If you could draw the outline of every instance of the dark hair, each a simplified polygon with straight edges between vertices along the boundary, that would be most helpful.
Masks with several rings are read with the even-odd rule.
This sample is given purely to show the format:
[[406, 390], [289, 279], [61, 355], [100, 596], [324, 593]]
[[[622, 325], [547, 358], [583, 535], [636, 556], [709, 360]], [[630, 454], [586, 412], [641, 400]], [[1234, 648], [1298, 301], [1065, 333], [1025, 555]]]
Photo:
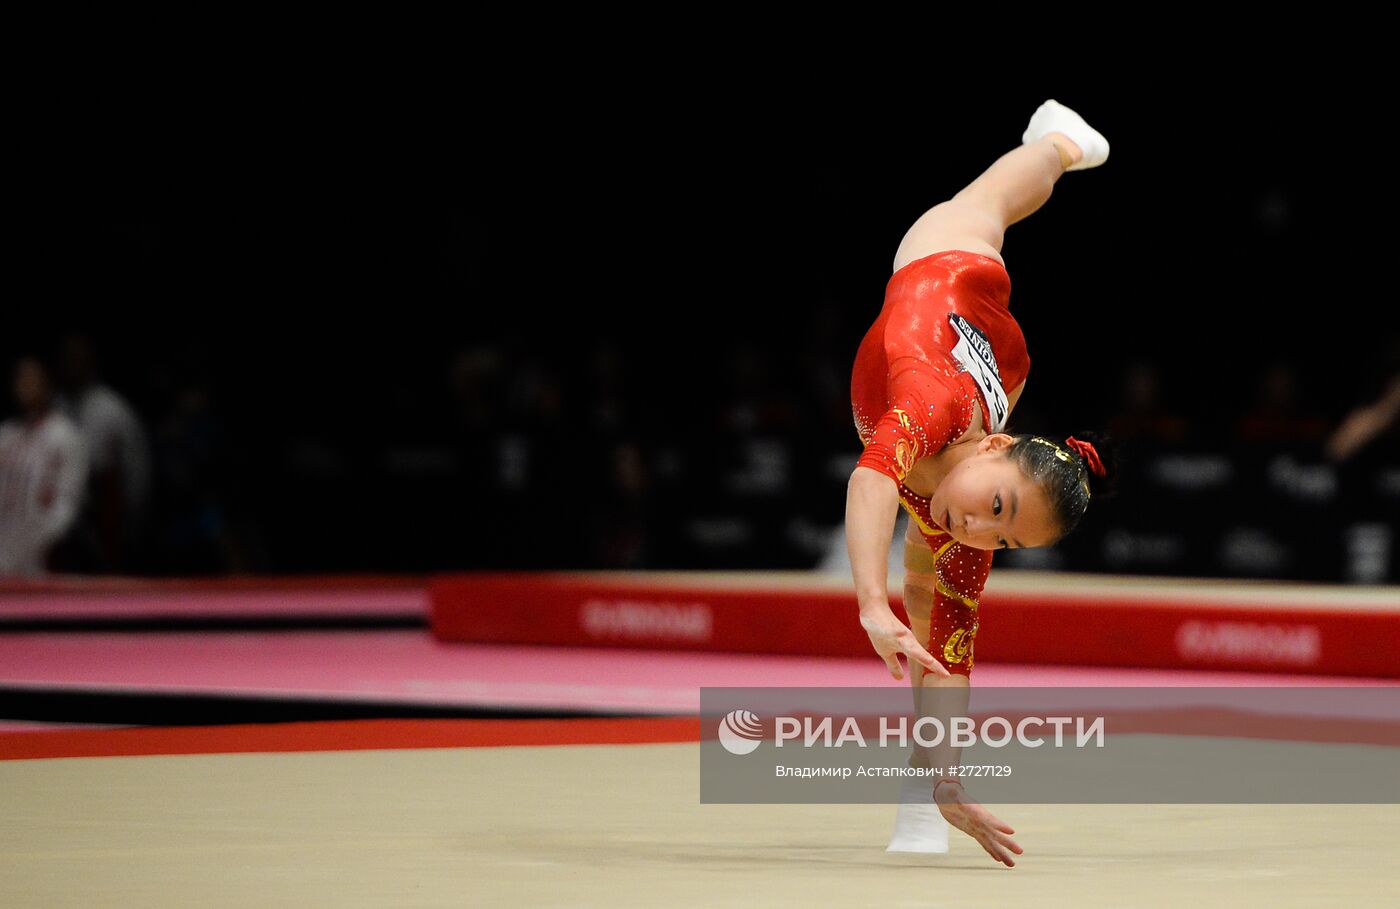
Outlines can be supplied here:
[[[1017, 462], [1026, 476], [1038, 483], [1047, 495], [1052, 511], [1059, 523], [1061, 537], [1069, 533], [1078, 525], [1092, 498], [1112, 496], [1116, 491], [1118, 457], [1114, 441], [1105, 434], [1083, 430], [1063, 440], [1028, 434], [1015, 435], [1005, 454]], [[1085, 443], [1092, 447], [1104, 476], [1091, 467], [1083, 452], [1089, 451]]]

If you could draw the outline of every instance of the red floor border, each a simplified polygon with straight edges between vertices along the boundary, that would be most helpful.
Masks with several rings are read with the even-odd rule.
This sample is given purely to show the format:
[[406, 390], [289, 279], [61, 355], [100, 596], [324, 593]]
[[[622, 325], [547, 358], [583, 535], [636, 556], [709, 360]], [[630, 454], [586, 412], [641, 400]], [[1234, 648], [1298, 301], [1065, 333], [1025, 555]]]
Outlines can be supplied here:
[[[596, 744], [680, 743], [701, 741], [701, 719], [696, 716], [666, 717], [537, 719], [388, 719], [190, 727], [150, 727], [16, 732], [0, 733], [0, 761], [78, 757], [370, 750]], [[1214, 737], [1239, 737], [1301, 742], [1373, 744], [1384, 747], [1400, 747], [1400, 725], [1390, 719], [1291, 717], [1199, 706], [1160, 710], [1112, 710], [1102, 713], [1112, 734], [1157, 734]], [[1000, 714], [1015, 719], [1019, 714]]]
[[388, 719], [197, 727], [146, 727], [125, 729], [45, 731], [0, 733], [0, 760], [111, 756], [481, 747], [587, 744], [620, 744], [690, 742], [700, 740], [699, 717], [682, 717], [531, 719]]

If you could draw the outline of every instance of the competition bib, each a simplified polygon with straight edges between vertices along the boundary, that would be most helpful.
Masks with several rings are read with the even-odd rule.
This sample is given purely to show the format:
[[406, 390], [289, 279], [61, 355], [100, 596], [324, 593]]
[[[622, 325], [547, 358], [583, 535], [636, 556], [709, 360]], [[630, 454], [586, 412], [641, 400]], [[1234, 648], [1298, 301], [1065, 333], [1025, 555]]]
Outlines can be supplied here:
[[988, 406], [991, 425], [985, 428], [987, 432], [1001, 432], [1005, 426], [1009, 410], [1009, 402], [1001, 381], [999, 369], [990, 343], [982, 332], [974, 325], [958, 314], [952, 313], [948, 318], [959, 341], [951, 353], [959, 364], [972, 375], [983, 391]]

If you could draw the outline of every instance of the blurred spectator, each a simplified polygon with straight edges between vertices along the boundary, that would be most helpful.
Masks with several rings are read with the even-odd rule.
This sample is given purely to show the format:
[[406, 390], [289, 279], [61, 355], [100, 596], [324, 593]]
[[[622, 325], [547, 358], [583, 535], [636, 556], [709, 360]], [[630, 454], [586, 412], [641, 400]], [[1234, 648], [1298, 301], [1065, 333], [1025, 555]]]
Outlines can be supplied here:
[[841, 334], [841, 307], [834, 299], [826, 298], [815, 304], [803, 324], [804, 331], [799, 358], [800, 391], [795, 398], [799, 410], [798, 431], [821, 439], [823, 444], [837, 450], [850, 451], [850, 440], [855, 438], [849, 397], [850, 369], [838, 352], [845, 349], [845, 340]]
[[1356, 455], [1389, 429], [1400, 423], [1400, 372], [1392, 376], [1380, 397], [1376, 400], [1351, 411], [1326, 441], [1325, 447], [1328, 457], [1337, 462], [1344, 462]]
[[1328, 421], [1312, 409], [1305, 400], [1298, 371], [1289, 363], [1280, 361], [1270, 364], [1262, 370], [1257, 380], [1254, 406], [1241, 417], [1236, 426], [1236, 438], [1244, 443], [1272, 445], [1314, 446], [1322, 443], [1330, 428]]
[[36, 357], [22, 357], [15, 367], [13, 392], [20, 414], [0, 424], [0, 575], [41, 575], [50, 569], [49, 561], [55, 547], [64, 542], [74, 527], [82, 503], [87, 474], [87, 458], [80, 432], [68, 417], [53, 407], [51, 384], [46, 369]]
[[655, 529], [652, 525], [649, 493], [652, 482], [641, 448], [633, 442], [625, 441], [613, 446], [606, 483], [591, 510], [591, 530], [588, 535], [590, 564], [609, 569], [638, 569], [648, 567], [651, 554], [649, 544]]
[[734, 340], [726, 356], [721, 360], [723, 392], [719, 402], [718, 421], [720, 430], [738, 434], [791, 433], [799, 426], [799, 406], [785, 383], [791, 365], [788, 353], [777, 354], [750, 340]]
[[123, 397], [100, 379], [96, 354], [91, 339], [83, 335], [70, 335], [63, 340], [58, 374], [63, 391], [56, 404], [74, 421], [84, 440], [89, 459], [86, 517], [91, 523], [101, 571], [121, 571], [130, 567], [131, 552], [139, 546], [146, 520], [150, 487], [150, 453], [146, 433], [132, 407]]
[[[540, 359], [521, 359], [489, 346], [462, 347], [452, 354], [447, 369], [447, 407], [444, 424], [456, 469], [456, 490], [448, 507], [451, 539], [448, 563], [455, 567], [530, 567], [534, 552], [518, 544], [539, 507], [553, 508], [542, 487], [563, 482], [552, 459], [565, 456], [569, 448], [560, 439], [564, 417], [563, 385]], [[532, 495], [546, 498], [542, 503], [532, 500]]]
[[174, 568], [179, 573], [219, 573], [243, 568], [243, 556], [230, 531], [226, 505], [226, 464], [229, 453], [228, 435], [211, 405], [209, 390], [201, 384], [189, 384], [177, 390], [171, 410], [159, 424], [155, 437], [161, 522], [154, 539], [158, 564]]
[[606, 435], [615, 435], [629, 424], [629, 408], [626, 392], [627, 385], [624, 359], [616, 344], [608, 342], [597, 342], [589, 353], [587, 374], [585, 382], [587, 391], [584, 399], [587, 410], [585, 427], [591, 432]]
[[497, 402], [500, 396], [500, 377], [503, 370], [502, 357], [496, 352], [482, 348], [458, 350], [452, 357], [448, 365], [447, 382], [450, 431], [456, 441], [480, 443], [483, 437], [498, 429], [500, 416]]
[[1119, 412], [1109, 420], [1109, 433], [1124, 443], [1146, 442], [1173, 445], [1185, 442], [1189, 428], [1186, 420], [1169, 409], [1160, 371], [1156, 364], [1146, 361], [1139, 361], [1128, 367], [1123, 378]]

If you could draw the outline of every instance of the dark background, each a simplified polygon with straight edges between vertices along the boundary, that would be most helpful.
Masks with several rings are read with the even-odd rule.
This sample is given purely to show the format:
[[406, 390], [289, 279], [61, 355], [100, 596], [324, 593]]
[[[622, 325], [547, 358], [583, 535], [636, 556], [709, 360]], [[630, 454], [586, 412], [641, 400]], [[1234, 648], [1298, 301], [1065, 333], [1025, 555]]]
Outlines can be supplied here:
[[[548, 80], [540, 90], [481, 76], [451, 92], [342, 81], [333, 74], [266, 89], [235, 79], [193, 86], [168, 73], [140, 81], [92, 79], [62, 93], [56, 128], [25, 137], [36, 161], [10, 214], [17, 294], [0, 353], [53, 355], [65, 334], [83, 331], [96, 342], [106, 381], [130, 401], [150, 433], [155, 474], [154, 518], [141, 546], [119, 567], [74, 561], [69, 570], [167, 574], [523, 568], [785, 568], [817, 565], [842, 517], [845, 479], [859, 451], [847, 398], [854, 348], [879, 309], [897, 242], [913, 220], [1019, 142], [1028, 116], [1048, 96], [1075, 107], [1113, 143], [1103, 168], [1065, 176], [1045, 210], [1010, 231], [1004, 251], [1033, 369], [1010, 429], [1061, 434], [1107, 425], [1123, 429], [1124, 489], [1053, 553], [998, 560], [1037, 568], [1394, 581], [1396, 567], [1357, 575], [1346, 543], [1352, 526], [1395, 528], [1395, 431], [1343, 465], [1325, 458], [1325, 433], [1400, 370], [1400, 322], [1388, 280], [1396, 172], [1380, 84], [1359, 73], [1324, 81], [1283, 70], [1248, 70], [1195, 89], [1170, 80], [1028, 78], [1010, 89], [958, 81], [810, 84], [798, 76], [750, 84], [649, 85], [643, 74]], [[1290, 497], [1290, 478], [1312, 469], [1332, 478], [1331, 495]], [[1131, 420], [1125, 388], [1148, 386], [1158, 395], [1151, 419]], [[1192, 483], [1211, 472], [1212, 457], [1229, 461], [1224, 484]]]

